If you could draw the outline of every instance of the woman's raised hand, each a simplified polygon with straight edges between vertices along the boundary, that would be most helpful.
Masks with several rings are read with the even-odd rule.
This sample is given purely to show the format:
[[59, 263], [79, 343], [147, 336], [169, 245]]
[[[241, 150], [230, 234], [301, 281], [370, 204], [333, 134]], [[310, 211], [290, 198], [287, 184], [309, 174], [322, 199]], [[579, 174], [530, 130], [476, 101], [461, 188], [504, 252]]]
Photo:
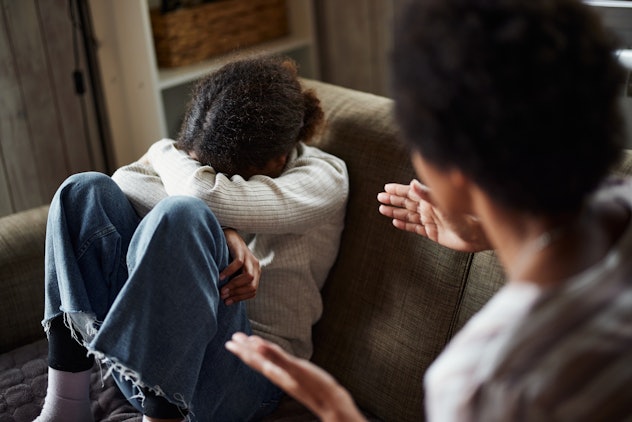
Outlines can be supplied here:
[[414, 178], [408, 185], [392, 183], [386, 184], [383, 192], [379, 193], [377, 198], [380, 203], [379, 212], [385, 216], [391, 218], [394, 226], [399, 229], [412, 232], [426, 237], [442, 245], [458, 251], [473, 252], [490, 249], [490, 245], [476, 218], [470, 215], [447, 215], [441, 212], [434, 204], [429, 189]]

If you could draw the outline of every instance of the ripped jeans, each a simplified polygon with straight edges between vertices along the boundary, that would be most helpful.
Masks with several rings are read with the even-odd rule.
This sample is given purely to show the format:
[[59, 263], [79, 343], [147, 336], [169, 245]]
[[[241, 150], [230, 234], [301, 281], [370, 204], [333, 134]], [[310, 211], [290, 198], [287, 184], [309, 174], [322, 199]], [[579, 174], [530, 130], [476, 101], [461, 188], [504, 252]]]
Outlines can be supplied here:
[[141, 412], [142, 389], [148, 389], [187, 411], [191, 421], [244, 421], [257, 419], [274, 410], [281, 392], [265, 378], [249, 368], [224, 348], [224, 344], [235, 331], [251, 332], [243, 302], [227, 306], [221, 301], [219, 273], [231, 261], [223, 232], [213, 213], [201, 200], [190, 197], [167, 197], [143, 218], [139, 218], [122, 191], [110, 177], [97, 173], [83, 173], [70, 177], [60, 186], [50, 206], [46, 238], [46, 289], [44, 327], [54, 318], [63, 315], [75, 333], [80, 333], [87, 351], [106, 364], [129, 401]]

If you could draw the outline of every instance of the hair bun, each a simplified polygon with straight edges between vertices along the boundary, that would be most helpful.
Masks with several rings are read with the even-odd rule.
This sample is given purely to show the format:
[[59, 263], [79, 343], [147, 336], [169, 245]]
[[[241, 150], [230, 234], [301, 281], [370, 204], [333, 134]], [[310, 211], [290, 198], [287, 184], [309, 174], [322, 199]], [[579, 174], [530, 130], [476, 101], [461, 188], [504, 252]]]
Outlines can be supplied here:
[[321, 128], [324, 122], [324, 113], [320, 105], [320, 101], [313, 90], [306, 90], [303, 92], [304, 112], [303, 124], [298, 135], [298, 141], [309, 142], [317, 133]]

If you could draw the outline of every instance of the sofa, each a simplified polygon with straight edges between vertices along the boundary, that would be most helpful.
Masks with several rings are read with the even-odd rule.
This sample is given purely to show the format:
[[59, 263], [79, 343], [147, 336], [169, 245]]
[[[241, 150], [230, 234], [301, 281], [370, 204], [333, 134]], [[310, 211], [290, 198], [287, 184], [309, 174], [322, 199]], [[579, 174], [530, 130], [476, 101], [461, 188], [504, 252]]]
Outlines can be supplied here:
[[[350, 194], [339, 254], [323, 290], [324, 308], [322, 317], [313, 329], [314, 349], [313, 361], [325, 368], [350, 390], [359, 406], [371, 421], [419, 421], [424, 419], [423, 395], [423, 376], [425, 370], [450, 339], [504, 282], [504, 274], [492, 251], [473, 254], [452, 251], [417, 235], [396, 230], [389, 220], [378, 213], [376, 196], [386, 182], [406, 183], [414, 176], [406, 149], [399, 140], [392, 113], [393, 102], [389, 99], [315, 81], [304, 81], [305, 85], [317, 91], [327, 117], [327, 127], [314, 144], [344, 159], [350, 174]], [[39, 413], [46, 391], [46, 341], [40, 324], [43, 306], [44, 243], [47, 207], [43, 206], [0, 218], [0, 421], [30, 421]], [[103, 378], [96, 364], [92, 376], [93, 413], [97, 421], [141, 421], [141, 416], [125, 400], [109, 378]], [[306, 409], [288, 396], [266, 421], [311, 421], [318, 420]], [[612, 171], [619, 174], [632, 174], [632, 153], [626, 150], [623, 162]]]

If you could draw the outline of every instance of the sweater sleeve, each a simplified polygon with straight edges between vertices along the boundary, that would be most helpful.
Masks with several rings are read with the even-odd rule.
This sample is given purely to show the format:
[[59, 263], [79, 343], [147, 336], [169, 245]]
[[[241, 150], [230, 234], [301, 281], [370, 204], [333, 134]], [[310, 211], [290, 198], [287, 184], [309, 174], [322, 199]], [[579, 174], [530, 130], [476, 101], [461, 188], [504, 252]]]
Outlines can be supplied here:
[[112, 179], [118, 184], [132, 204], [136, 211], [141, 217], [146, 215], [158, 202], [167, 197], [167, 194], [160, 178], [144, 158], [120, 168], [112, 175]]
[[248, 233], [303, 233], [316, 224], [326, 220], [345, 206], [348, 194], [348, 178], [346, 166], [342, 160], [315, 148], [306, 146], [300, 143], [290, 159], [282, 175], [276, 178], [258, 175], [246, 180], [237, 175], [229, 178], [207, 166], [202, 165], [182, 151], [176, 149], [173, 140], [162, 140], [152, 146], [147, 155], [152, 166], [160, 177], [167, 193], [171, 195], [186, 195], [198, 197], [206, 202], [216, 215], [221, 224]]

